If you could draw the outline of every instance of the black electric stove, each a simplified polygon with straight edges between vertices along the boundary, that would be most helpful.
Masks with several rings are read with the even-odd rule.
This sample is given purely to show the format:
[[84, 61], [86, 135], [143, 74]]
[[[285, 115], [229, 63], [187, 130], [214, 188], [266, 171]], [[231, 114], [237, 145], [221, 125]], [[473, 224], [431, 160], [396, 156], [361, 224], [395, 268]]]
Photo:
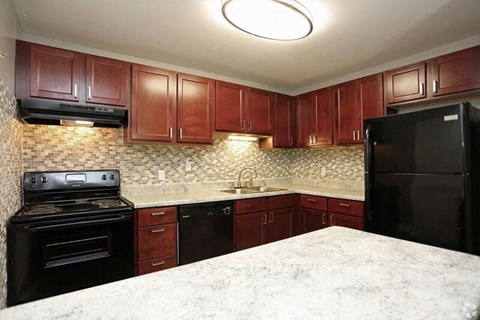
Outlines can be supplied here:
[[23, 207], [9, 219], [7, 226], [8, 291], [7, 304], [13, 305], [134, 276], [134, 259], [133, 206], [120, 196], [120, 174], [118, 170], [100, 170], [102, 171], [26, 172], [23, 178]]

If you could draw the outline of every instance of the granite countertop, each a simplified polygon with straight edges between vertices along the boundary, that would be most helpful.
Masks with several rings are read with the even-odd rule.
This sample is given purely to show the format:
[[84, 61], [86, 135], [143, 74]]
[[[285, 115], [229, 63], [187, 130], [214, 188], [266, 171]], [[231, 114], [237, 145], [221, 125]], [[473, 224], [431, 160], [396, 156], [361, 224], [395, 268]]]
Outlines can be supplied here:
[[287, 190], [268, 192], [244, 194], [232, 194], [216, 190], [211, 190], [207, 189], [199, 191], [195, 191], [171, 193], [154, 193], [132, 194], [124, 194], [124, 197], [134, 204], [134, 208], [141, 208], [178, 205], [196, 203], [231, 200], [273, 196], [297, 193], [311, 195], [362, 201], [364, 201], [364, 194], [363, 190], [357, 190], [345, 188], [338, 188], [317, 186], [301, 185], [277, 185], [272, 186], [287, 189]]
[[195, 263], [54, 297], [1, 310], [0, 315], [1, 320], [21, 319], [245, 319], [471, 319], [480, 305], [480, 257], [340, 227], [331, 227], [325, 229], [254, 248]]

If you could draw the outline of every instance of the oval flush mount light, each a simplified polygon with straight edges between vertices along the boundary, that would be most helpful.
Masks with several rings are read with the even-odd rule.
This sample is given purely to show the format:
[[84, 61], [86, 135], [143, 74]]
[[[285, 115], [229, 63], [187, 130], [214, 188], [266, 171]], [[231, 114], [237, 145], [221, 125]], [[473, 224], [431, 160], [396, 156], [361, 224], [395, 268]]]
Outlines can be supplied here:
[[240, 30], [259, 37], [276, 40], [295, 40], [303, 38], [309, 35], [312, 31], [313, 27], [311, 14], [304, 6], [297, 1], [293, 0], [222, 0], [222, 13], [227, 21]]

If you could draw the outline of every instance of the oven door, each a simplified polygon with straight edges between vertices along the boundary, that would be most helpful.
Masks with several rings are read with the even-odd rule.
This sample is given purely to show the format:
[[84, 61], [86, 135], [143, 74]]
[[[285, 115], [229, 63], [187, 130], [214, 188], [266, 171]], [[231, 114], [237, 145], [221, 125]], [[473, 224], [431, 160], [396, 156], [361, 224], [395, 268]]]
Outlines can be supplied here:
[[7, 228], [8, 286], [7, 302], [9, 306], [118, 280], [134, 276], [134, 242], [132, 213], [126, 214], [113, 214], [75, 219], [66, 219], [43, 222], [15, 224], [9, 224]]

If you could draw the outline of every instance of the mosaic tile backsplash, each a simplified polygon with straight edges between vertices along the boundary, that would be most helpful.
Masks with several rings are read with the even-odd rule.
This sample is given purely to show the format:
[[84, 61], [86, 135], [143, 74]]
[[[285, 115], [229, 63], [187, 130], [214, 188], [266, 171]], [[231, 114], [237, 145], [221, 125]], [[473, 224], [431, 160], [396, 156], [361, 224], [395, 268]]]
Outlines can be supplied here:
[[0, 167], [2, 170], [2, 181], [0, 184], [0, 308], [5, 307], [6, 299], [6, 283], [7, 279], [6, 266], [6, 223], [9, 217], [18, 210], [20, 205], [22, 162], [22, 136], [23, 126], [16, 116], [17, 112], [15, 99], [9, 88], [5, 86], [4, 82], [0, 79]]
[[[24, 125], [23, 162], [24, 171], [103, 169], [118, 168], [122, 176], [122, 185], [149, 185], [214, 181], [230, 181], [236, 179], [240, 170], [245, 167], [252, 167], [256, 169], [260, 178], [281, 178], [294, 176], [317, 179], [362, 181], [363, 177], [363, 155], [361, 147], [307, 150], [293, 149], [260, 150], [255, 142], [232, 141], [221, 137], [215, 138], [213, 145], [193, 146], [171, 145], [143, 145], [123, 144], [123, 129], [99, 128], [82, 128], [34, 125]], [[165, 182], [158, 181], [158, 170], [165, 170]], [[185, 171], [185, 161], [192, 162], [192, 171]], [[326, 177], [321, 177], [321, 167], [326, 168]]]

